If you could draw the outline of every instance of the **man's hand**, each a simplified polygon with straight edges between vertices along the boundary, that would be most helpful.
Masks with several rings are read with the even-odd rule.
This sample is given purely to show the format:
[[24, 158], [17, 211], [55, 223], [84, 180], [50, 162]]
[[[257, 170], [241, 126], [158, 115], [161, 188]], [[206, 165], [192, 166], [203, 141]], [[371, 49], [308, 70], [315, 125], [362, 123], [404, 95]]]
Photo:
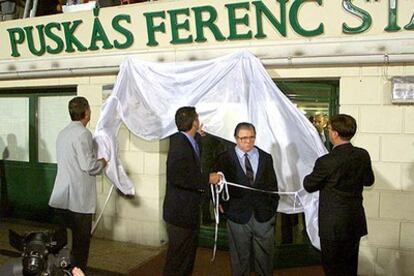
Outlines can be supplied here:
[[103, 158], [97, 160], [103, 163], [103, 167], [105, 168], [107, 166], [108, 162]]
[[206, 136], [206, 134], [204, 130], [203, 129], [203, 123], [201, 123], [199, 127], [198, 132], [202, 137]]
[[217, 185], [220, 181], [221, 178], [219, 174], [215, 173], [210, 173], [209, 176], [209, 183], [212, 184]]
[[75, 266], [72, 270], [72, 275], [75, 276], [85, 276], [85, 275], [81, 269], [76, 267]]

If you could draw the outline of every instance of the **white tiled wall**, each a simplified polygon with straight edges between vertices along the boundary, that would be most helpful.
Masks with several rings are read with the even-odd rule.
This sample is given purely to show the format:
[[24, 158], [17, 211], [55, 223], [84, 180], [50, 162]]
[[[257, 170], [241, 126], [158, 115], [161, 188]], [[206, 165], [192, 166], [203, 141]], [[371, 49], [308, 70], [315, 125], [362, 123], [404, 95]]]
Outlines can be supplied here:
[[358, 131], [352, 142], [357, 146], [363, 147], [370, 153], [376, 178], [375, 184], [364, 191], [364, 205], [368, 221], [368, 235], [361, 240], [359, 263], [359, 275], [414, 275], [414, 147], [414, 105], [396, 105], [391, 103], [391, 76], [414, 75], [414, 66], [390, 66], [385, 77], [383, 67], [375, 66], [365, 67], [321, 68], [306, 68], [294, 69], [284, 68], [272, 69], [268, 71], [273, 78], [291, 79], [298, 79], [331, 77], [339, 79], [340, 87], [339, 92], [340, 112], [350, 114], [358, 121]]
[[413, 105], [395, 105], [391, 103], [391, 80], [392, 74], [400, 75], [409, 71], [413, 72], [413, 67], [394, 66], [387, 71], [389, 75], [385, 79], [382, 68], [365, 68], [359, 72], [357, 76], [348, 75], [340, 80], [340, 111], [355, 116], [358, 123], [358, 133], [353, 141], [355, 145], [360, 146], [368, 150], [373, 161], [373, 166], [376, 179], [374, 186], [364, 192], [364, 204], [368, 220], [369, 234], [361, 240], [359, 275], [414, 275], [414, 244], [413, 240], [414, 232], [414, 192], [414, 125], [413, 121], [414, 115]]

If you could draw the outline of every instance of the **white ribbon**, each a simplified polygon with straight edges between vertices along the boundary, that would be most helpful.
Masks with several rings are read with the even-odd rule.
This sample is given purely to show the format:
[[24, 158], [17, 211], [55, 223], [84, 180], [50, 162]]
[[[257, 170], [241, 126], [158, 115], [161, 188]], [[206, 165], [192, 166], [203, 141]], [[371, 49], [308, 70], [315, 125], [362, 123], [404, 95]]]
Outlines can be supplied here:
[[91, 234], [92, 236], [97, 227], [103, 215], [105, 209], [108, 203], [113, 191], [114, 187], [114, 185], [111, 185], [111, 187], [109, 191], [106, 199], [101, 211], [96, 220], [95, 224], [92, 227]]
[[287, 195], [294, 195], [295, 200], [294, 201], [294, 210], [296, 210], [296, 203], [299, 197], [298, 198], [299, 191], [293, 192], [268, 191], [246, 186], [235, 183], [229, 182], [226, 180], [224, 174], [221, 172], [217, 172], [220, 176], [220, 182], [216, 185], [211, 184], [210, 187], [214, 207], [215, 229], [214, 241], [213, 254], [211, 261], [212, 263], [215, 259], [217, 247], [218, 232], [219, 218], [220, 220], [219, 199], [221, 192], [223, 201], [229, 201], [230, 197], [228, 190], [228, 185], [244, 189], [260, 192], [272, 194]]

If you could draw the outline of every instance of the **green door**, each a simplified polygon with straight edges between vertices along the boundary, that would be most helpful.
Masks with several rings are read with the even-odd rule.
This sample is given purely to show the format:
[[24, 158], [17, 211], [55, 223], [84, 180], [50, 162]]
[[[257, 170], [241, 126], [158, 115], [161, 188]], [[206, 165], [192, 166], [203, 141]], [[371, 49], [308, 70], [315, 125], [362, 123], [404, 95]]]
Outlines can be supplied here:
[[6, 217], [21, 218], [38, 221], [49, 221], [50, 217], [48, 202], [53, 186], [57, 168], [56, 161], [55, 141], [57, 134], [70, 120], [67, 109], [68, 100], [77, 93], [75, 88], [48, 89], [24, 90], [14, 90], [0, 91], [0, 150], [1, 156], [0, 163], [1, 185], [1, 216]]
[[[277, 217], [275, 241], [276, 247], [274, 266], [279, 268], [305, 266], [319, 264], [320, 260], [319, 251], [313, 248], [306, 233], [303, 214], [298, 214], [290, 215], [277, 213]], [[276, 81], [276, 83], [283, 93], [309, 118], [321, 115], [327, 117], [338, 113], [338, 97], [339, 81]], [[215, 157], [226, 148], [234, 145], [219, 138], [207, 135], [203, 142], [203, 157], [202, 155], [203, 168], [208, 171], [212, 167]], [[202, 216], [202, 222], [199, 241], [201, 246], [210, 247], [214, 246], [214, 225], [210, 200], [206, 198], [203, 205]], [[221, 220], [219, 225], [218, 246], [219, 249], [227, 249], [227, 235], [225, 221]]]

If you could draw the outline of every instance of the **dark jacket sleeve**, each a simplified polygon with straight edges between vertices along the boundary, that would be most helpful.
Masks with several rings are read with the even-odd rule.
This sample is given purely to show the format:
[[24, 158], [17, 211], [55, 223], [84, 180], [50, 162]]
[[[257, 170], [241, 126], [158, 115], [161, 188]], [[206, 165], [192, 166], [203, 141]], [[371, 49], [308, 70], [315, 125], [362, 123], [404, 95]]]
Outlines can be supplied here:
[[323, 157], [316, 159], [315, 165], [312, 172], [304, 178], [303, 185], [305, 190], [310, 193], [321, 190], [324, 186], [326, 182], [326, 179], [329, 177], [330, 173], [330, 167], [325, 164], [324, 159]]
[[366, 161], [367, 166], [366, 171], [363, 178], [363, 183], [361, 183], [365, 186], [371, 186], [374, 184], [375, 180], [370, 157], [368, 152], [364, 150]]
[[[240, 183], [240, 180], [238, 176], [238, 172], [235, 166], [236, 166], [235, 162], [232, 158], [230, 149], [226, 151], [219, 154], [213, 167], [213, 171], [220, 172], [222, 172], [228, 182], [232, 182], [238, 184], [242, 184], [244, 183]], [[239, 198], [243, 196], [245, 192], [243, 189], [229, 185], [228, 188], [229, 193], [230, 197], [232, 197]]]
[[[278, 186], [276, 174], [273, 165], [273, 159], [271, 155], [269, 155], [269, 159], [270, 159], [267, 164], [268, 168], [268, 171], [266, 184], [268, 188], [268, 190], [273, 191], [278, 191]], [[275, 197], [277, 199], [281, 198], [280, 197], [278, 194], [274, 194], [273, 197]]]
[[208, 174], [202, 173], [200, 161], [197, 159], [190, 143], [184, 135], [181, 134], [173, 136], [170, 140], [170, 148], [167, 161], [167, 178], [170, 184], [183, 189], [198, 191], [204, 190], [208, 188]]

